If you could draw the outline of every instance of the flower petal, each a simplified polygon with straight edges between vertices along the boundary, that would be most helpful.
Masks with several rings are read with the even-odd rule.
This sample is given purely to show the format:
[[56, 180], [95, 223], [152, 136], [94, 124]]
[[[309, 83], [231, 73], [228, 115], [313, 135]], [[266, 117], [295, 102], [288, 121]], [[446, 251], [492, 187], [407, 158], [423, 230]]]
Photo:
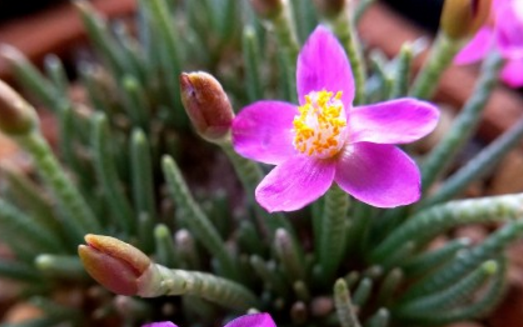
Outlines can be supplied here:
[[164, 321], [166, 322], [156, 322], [142, 325], [142, 327], [176, 327], [178, 326], [173, 323], [168, 321]]
[[268, 313], [260, 313], [254, 314], [246, 315], [239, 317], [231, 321], [224, 326], [227, 327], [276, 327], [276, 324]]
[[350, 146], [346, 149], [337, 165], [335, 180], [342, 189], [362, 202], [378, 207], [387, 208], [410, 204], [418, 200], [421, 194], [420, 173], [414, 161], [403, 152], [395, 146], [361, 142]]
[[293, 145], [293, 137], [292, 130], [294, 117], [298, 112], [297, 107], [289, 103], [277, 101], [259, 101], [244, 108], [234, 119], [232, 129], [232, 140], [235, 150], [243, 156], [254, 160], [270, 164], [278, 164], [295, 154], [295, 149]]
[[489, 27], [482, 27], [470, 41], [457, 55], [454, 59], [454, 63], [458, 65], [462, 65], [472, 63], [480, 60], [484, 58], [494, 44], [494, 34], [493, 30]]
[[363, 141], [382, 144], [398, 144], [409, 143], [419, 139], [428, 134], [436, 127], [439, 116], [439, 110], [432, 104], [427, 102], [409, 98], [403, 98], [370, 105], [357, 107], [350, 111], [348, 119], [349, 125], [349, 142], [354, 143]]
[[331, 185], [334, 178], [335, 170], [335, 163], [331, 161], [319, 160], [305, 156], [297, 156], [279, 165], [270, 172], [261, 182], [256, 189], [255, 193], [256, 199], [260, 205], [270, 212], [281, 211], [292, 211], [300, 209], [317, 199], [327, 191]]
[[313, 32], [303, 47], [299, 55], [297, 65], [297, 86], [298, 96], [300, 104], [305, 104], [305, 96], [312, 91], [319, 91], [324, 90], [335, 93], [339, 91], [343, 92], [341, 100], [347, 109], [352, 103], [354, 97], [355, 87], [351, 67], [346, 54], [344, 50], [334, 35], [326, 28], [320, 25]]
[[511, 60], [507, 61], [501, 73], [501, 77], [504, 82], [511, 87], [516, 88], [523, 87], [523, 58], [518, 60]]
[[511, 59], [523, 58], [523, 2], [519, 0], [520, 1], [513, 1], [507, 2], [500, 6], [499, 10], [496, 13], [496, 34], [499, 47], [504, 57]]

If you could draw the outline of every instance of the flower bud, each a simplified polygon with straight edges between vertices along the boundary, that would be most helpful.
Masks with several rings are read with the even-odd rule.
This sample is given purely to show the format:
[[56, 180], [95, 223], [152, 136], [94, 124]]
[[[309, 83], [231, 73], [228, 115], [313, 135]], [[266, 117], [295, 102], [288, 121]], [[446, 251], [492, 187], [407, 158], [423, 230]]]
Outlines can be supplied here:
[[445, 0], [440, 22], [440, 27], [450, 38], [455, 39], [467, 38], [473, 35], [486, 21], [489, 16], [492, 0]]
[[196, 72], [194, 73], [182, 73], [180, 76], [180, 83], [182, 102], [191, 121], [198, 134], [209, 141], [214, 142], [219, 142], [225, 140], [229, 135], [234, 115], [230, 102], [220, 83], [211, 75], [203, 72]]
[[346, 4], [349, 1], [345, 0], [313, 0], [314, 3], [319, 13], [323, 16], [328, 18], [337, 16], [339, 14], [344, 11]]
[[117, 239], [113, 237], [88, 234], [85, 238], [87, 245], [80, 245], [78, 251], [83, 264], [88, 273], [98, 282], [111, 291], [121, 295], [136, 295], [139, 291], [138, 280], [151, 265], [150, 259], [142, 252], [133, 246]]
[[281, 11], [283, 7], [283, 0], [250, 0], [252, 8], [258, 16], [265, 19], [274, 17], [278, 15]]
[[20, 95], [4, 82], [0, 80], [0, 131], [11, 136], [17, 136], [24, 135], [32, 131], [38, 125], [38, 118], [36, 112], [32, 106], [23, 99]]

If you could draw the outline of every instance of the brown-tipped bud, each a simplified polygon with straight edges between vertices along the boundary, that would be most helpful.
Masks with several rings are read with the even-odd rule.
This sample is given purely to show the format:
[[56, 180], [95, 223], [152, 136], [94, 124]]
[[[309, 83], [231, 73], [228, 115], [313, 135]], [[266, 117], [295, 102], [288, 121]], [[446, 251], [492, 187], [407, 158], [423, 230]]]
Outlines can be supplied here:
[[33, 130], [34, 130], [38, 123], [38, 118], [35, 109], [7, 84], [0, 80], [0, 131], [11, 136], [18, 136], [27, 134]]
[[317, 9], [321, 16], [328, 17], [334, 17], [343, 12], [345, 9], [348, 0], [313, 0], [314, 3]]
[[210, 74], [203, 72], [197, 72], [193, 73], [181, 73], [180, 78], [181, 98], [186, 111], [194, 127], [199, 135], [208, 140], [214, 142], [219, 142], [224, 140], [228, 137], [234, 117], [234, 113], [230, 102], [220, 83]]
[[251, 5], [255, 13], [260, 17], [265, 19], [274, 17], [278, 15], [282, 11], [283, 5], [283, 0], [250, 0]]
[[136, 295], [139, 291], [138, 280], [144, 273], [151, 264], [150, 259], [142, 252], [131, 245], [112, 237], [88, 234], [85, 238], [87, 245], [80, 245], [78, 249], [79, 255], [86, 270], [94, 279], [112, 292], [123, 295]]
[[445, 0], [440, 22], [440, 29], [444, 31], [447, 36], [453, 39], [457, 39], [468, 38], [478, 31], [478, 30], [487, 20], [489, 16], [492, 0]]

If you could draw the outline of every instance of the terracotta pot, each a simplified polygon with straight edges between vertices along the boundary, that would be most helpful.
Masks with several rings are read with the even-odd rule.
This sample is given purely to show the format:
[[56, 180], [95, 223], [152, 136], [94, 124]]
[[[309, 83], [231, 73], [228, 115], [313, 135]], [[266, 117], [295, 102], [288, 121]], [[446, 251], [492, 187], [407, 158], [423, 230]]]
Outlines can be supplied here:
[[[30, 59], [38, 63], [47, 53], [54, 53], [60, 55], [64, 54], [79, 42], [85, 41], [85, 32], [79, 16], [76, 10], [70, 2], [66, 2], [37, 13], [15, 20], [10, 21], [0, 26], [0, 43], [5, 43], [10, 44], [21, 50]], [[136, 0], [92, 0], [91, 3], [97, 10], [108, 17], [123, 16], [131, 14], [134, 12], [136, 5]], [[10, 77], [8, 64], [0, 58], [0, 79], [7, 79]]]

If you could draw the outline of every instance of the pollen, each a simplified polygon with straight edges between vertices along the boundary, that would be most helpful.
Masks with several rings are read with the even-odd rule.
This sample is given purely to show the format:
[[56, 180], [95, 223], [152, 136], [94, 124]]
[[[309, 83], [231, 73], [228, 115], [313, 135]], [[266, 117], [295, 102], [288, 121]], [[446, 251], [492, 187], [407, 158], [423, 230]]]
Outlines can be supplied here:
[[347, 121], [343, 104], [341, 101], [342, 92], [340, 91], [335, 94], [324, 90], [318, 92], [314, 91], [305, 96], [306, 103], [299, 107], [299, 114], [296, 115], [293, 121], [293, 127], [294, 137], [293, 146], [300, 152], [307, 155], [322, 158], [329, 158], [337, 154], [343, 146], [345, 142]]

